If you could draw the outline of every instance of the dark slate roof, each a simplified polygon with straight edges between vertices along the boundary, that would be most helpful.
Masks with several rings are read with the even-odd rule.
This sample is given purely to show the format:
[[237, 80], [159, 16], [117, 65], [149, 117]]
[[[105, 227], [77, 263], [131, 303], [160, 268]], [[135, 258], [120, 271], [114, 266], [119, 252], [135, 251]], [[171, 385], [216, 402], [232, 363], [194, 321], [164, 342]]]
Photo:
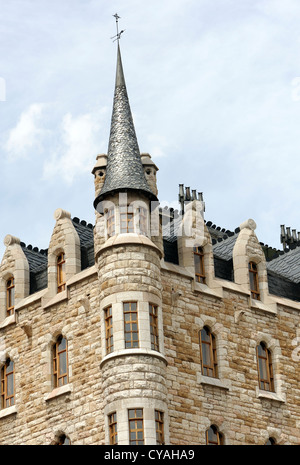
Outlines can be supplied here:
[[269, 271], [281, 276], [294, 283], [299, 284], [300, 282], [300, 247], [299, 245], [285, 251], [283, 251], [273, 259], [267, 263], [267, 267]]
[[74, 226], [79, 236], [80, 241], [81, 255], [81, 268], [82, 270], [94, 265], [94, 233], [93, 231], [94, 227], [91, 223], [87, 224], [84, 220], [81, 221], [76, 217], [72, 219], [72, 221]]
[[106, 173], [104, 184], [100, 193], [94, 203], [95, 210], [106, 194], [123, 191], [132, 190], [137, 190], [144, 193], [153, 200], [158, 200], [151, 190], [146, 180], [140, 154], [128, 97], [124, 76], [121, 58], [120, 49], [118, 43], [118, 53], [116, 77], [114, 99], [109, 142]]

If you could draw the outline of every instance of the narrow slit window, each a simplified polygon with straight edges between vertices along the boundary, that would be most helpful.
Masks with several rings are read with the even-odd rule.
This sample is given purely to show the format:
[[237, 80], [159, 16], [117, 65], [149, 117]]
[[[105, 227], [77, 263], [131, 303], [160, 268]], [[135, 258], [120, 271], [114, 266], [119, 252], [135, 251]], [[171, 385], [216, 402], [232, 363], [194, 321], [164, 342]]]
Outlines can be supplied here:
[[7, 316], [10, 316], [14, 314], [15, 296], [15, 291], [14, 278], [12, 277], [8, 279], [6, 283], [6, 308]]
[[110, 445], [117, 445], [118, 443], [117, 423], [117, 418], [116, 411], [108, 416], [109, 430], [109, 435]]
[[105, 330], [106, 348], [106, 352], [107, 354], [111, 353], [114, 349], [113, 330], [112, 308], [111, 306], [110, 306], [104, 310], [105, 318]]
[[149, 308], [150, 328], [151, 348], [152, 349], [158, 351], [159, 351], [159, 346], [158, 325], [158, 309], [157, 305], [149, 304]]
[[124, 320], [124, 328], [125, 344], [125, 348], [138, 348], [139, 346], [138, 322], [137, 304], [136, 302], [127, 302], [123, 304]]
[[57, 260], [57, 289], [58, 293], [59, 293], [65, 290], [65, 258], [64, 253], [62, 253], [58, 255]]
[[194, 247], [193, 251], [194, 253], [194, 258], [195, 274], [195, 278], [197, 282], [205, 284], [206, 282], [205, 274], [204, 261], [204, 255], [203, 248], [201, 247]]
[[53, 351], [53, 372], [54, 388], [60, 387], [68, 383], [68, 360], [67, 341], [65, 337], [59, 336], [56, 343], [54, 344]]
[[268, 391], [274, 392], [274, 385], [273, 372], [271, 352], [267, 348], [265, 344], [262, 341], [257, 347], [257, 359], [258, 367], [259, 385], [260, 389]]
[[257, 265], [253, 262], [249, 262], [249, 275], [250, 285], [251, 297], [256, 300], [260, 300], [259, 284], [258, 275]]
[[14, 376], [14, 363], [9, 358], [1, 369], [1, 407], [2, 409], [10, 407], [15, 404], [15, 399]]
[[205, 376], [218, 377], [217, 362], [216, 343], [214, 335], [210, 332], [209, 328], [205, 327], [200, 331], [200, 350], [201, 364], [202, 374]]
[[130, 409], [128, 410], [129, 432], [129, 444], [132, 445], [144, 445], [144, 438], [143, 415], [143, 409]]
[[115, 211], [114, 207], [112, 207], [107, 210], [107, 233], [108, 237], [114, 236], [115, 234]]
[[138, 211], [139, 219], [139, 230], [140, 234], [147, 235], [147, 212], [146, 208], [142, 207], [139, 207], [137, 211]]
[[163, 445], [165, 444], [164, 433], [164, 413], [160, 411], [156, 410], [155, 409], [155, 414], [156, 434], [156, 444], [159, 445]]

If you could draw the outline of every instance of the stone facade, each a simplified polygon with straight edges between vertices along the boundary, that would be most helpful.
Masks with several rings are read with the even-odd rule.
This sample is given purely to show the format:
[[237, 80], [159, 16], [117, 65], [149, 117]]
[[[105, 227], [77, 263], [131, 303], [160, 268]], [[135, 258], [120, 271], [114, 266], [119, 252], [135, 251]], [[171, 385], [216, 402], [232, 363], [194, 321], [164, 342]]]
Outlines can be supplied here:
[[[130, 444], [134, 437], [146, 445], [164, 444], [185, 445], [207, 444], [211, 426], [219, 442], [226, 445], [265, 445], [270, 439], [277, 444], [300, 444], [300, 397], [299, 386], [300, 304], [298, 283], [270, 270], [264, 249], [255, 234], [256, 224], [252, 219], [243, 222], [235, 233], [216, 231], [205, 222], [203, 196], [188, 198], [183, 217], [159, 210], [157, 196], [156, 167], [149, 154], [140, 154], [139, 182], [150, 187], [142, 190], [125, 186], [119, 193], [111, 171], [103, 199], [103, 188], [109, 167], [108, 156], [100, 154], [93, 170], [97, 203], [94, 226], [81, 222], [62, 209], [55, 210], [55, 223], [47, 252], [27, 247], [18, 238], [7, 235], [4, 241], [6, 248], [0, 267], [0, 362], [1, 378], [0, 445], [46, 445], [68, 441], [76, 445]], [[201, 249], [203, 280], [197, 279], [195, 249]], [[257, 298], [253, 294], [249, 262], [254, 265]], [[261, 362], [268, 372], [267, 381], [272, 388], [263, 385]], [[259, 347], [263, 347], [268, 361], [264, 366], [259, 357]], [[210, 336], [208, 356], [202, 339], [204, 332]], [[124, 85], [124, 76], [117, 73], [117, 85]], [[64, 279], [63, 288], [57, 287], [60, 273]], [[135, 148], [134, 163], [138, 162]], [[130, 422], [132, 411], [136, 417]], [[62, 256], [64, 265], [57, 259]], [[117, 129], [122, 135], [122, 125]]]

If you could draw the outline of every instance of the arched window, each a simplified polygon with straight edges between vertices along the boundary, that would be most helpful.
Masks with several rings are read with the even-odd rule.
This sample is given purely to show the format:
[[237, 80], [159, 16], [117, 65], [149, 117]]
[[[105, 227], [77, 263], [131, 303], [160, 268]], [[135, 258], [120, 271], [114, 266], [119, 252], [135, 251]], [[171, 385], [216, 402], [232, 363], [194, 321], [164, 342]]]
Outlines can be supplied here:
[[195, 278], [197, 280], [195, 281], [205, 284], [206, 279], [205, 276], [204, 259], [204, 255], [203, 248], [201, 247], [194, 247], [193, 251], [194, 253]]
[[53, 347], [53, 384], [55, 388], [62, 386], [68, 383], [68, 360], [67, 345], [67, 341], [65, 337], [59, 336], [56, 342]]
[[258, 275], [257, 265], [253, 262], [249, 262], [249, 275], [250, 285], [251, 297], [256, 300], [260, 300], [259, 284]]
[[271, 353], [266, 347], [265, 343], [261, 342], [257, 347], [256, 351], [257, 353], [258, 372], [259, 378], [259, 385], [260, 389], [268, 391], [274, 391], [274, 386], [273, 371]]
[[223, 445], [224, 441], [223, 439], [223, 435], [219, 432], [216, 426], [212, 425], [207, 431], [206, 429], [206, 444], [209, 445]]
[[63, 433], [61, 433], [57, 435], [52, 443], [52, 445], [71, 445], [71, 442], [68, 436], [67, 436]]
[[217, 359], [215, 338], [213, 334], [210, 332], [209, 328], [205, 326], [200, 332], [200, 346], [201, 368], [203, 376], [218, 377], [217, 368]]
[[6, 285], [6, 308], [7, 316], [9, 316], [13, 314], [14, 313], [15, 297], [15, 292], [14, 279], [15, 278], [11, 277], [7, 280]]
[[14, 386], [14, 363], [8, 358], [6, 362], [1, 369], [1, 409], [6, 408], [14, 405], [14, 399], [15, 395]]
[[64, 289], [65, 291], [65, 258], [64, 253], [60, 253], [57, 258], [57, 289], [58, 293], [63, 291]]
[[270, 437], [265, 444], [266, 445], [276, 445], [276, 440], [272, 437]]

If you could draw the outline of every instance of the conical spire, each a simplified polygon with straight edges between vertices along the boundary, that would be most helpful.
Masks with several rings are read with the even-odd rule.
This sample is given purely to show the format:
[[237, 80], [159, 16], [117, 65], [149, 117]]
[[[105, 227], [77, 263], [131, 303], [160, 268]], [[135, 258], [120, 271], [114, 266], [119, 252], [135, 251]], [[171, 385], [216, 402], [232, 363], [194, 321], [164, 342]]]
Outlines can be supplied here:
[[106, 175], [103, 187], [99, 195], [94, 202], [95, 209], [107, 194], [111, 194], [120, 191], [125, 192], [131, 190], [137, 190], [144, 193], [152, 200], [158, 200], [151, 190], [146, 180], [142, 163], [129, 102], [124, 76], [119, 43], [118, 43], [117, 64], [115, 86], [114, 99], [109, 142]]

